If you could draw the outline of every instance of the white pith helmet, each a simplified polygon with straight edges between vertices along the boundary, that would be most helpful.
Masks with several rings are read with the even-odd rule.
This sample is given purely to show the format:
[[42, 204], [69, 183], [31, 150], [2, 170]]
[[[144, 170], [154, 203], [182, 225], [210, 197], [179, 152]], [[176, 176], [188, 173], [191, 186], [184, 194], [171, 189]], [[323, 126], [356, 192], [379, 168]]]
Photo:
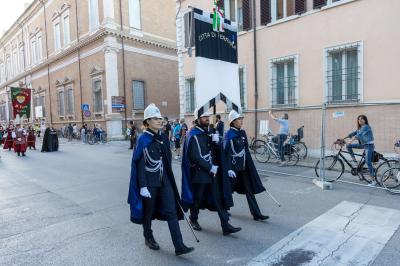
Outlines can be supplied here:
[[162, 119], [163, 118], [158, 107], [153, 103], [149, 105], [148, 105], [144, 111], [144, 120], [146, 120], [152, 118], [158, 118]]
[[196, 120], [202, 117], [210, 117], [210, 114], [207, 112], [203, 112], [199, 117], [199, 110], [201, 109], [197, 108], [196, 108], [194, 112], [194, 119]]
[[231, 123], [235, 120], [239, 118], [244, 118], [244, 116], [243, 115], [238, 113], [237, 111], [233, 110], [229, 113], [229, 123]]

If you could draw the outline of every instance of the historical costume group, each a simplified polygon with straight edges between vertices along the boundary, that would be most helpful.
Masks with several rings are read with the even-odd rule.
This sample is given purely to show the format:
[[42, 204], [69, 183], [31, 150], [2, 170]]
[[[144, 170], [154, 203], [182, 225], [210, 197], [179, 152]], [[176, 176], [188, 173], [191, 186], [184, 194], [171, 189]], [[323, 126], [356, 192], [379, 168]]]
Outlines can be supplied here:
[[[233, 226], [229, 222], [229, 209], [234, 206], [233, 191], [246, 196], [250, 211], [254, 220], [260, 221], [270, 218], [262, 214], [254, 195], [265, 191], [250, 154], [246, 134], [242, 127], [243, 116], [233, 110], [229, 115], [230, 129], [226, 132], [224, 138], [220, 138], [220, 133], [209, 133], [210, 114], [200, 109], [194, 111], [195, 125], [187, 134], [184, 141], [182, 161], [182, 179], [181, 196], [179, 195], [172, 170], [171, 155], [168, 139], [162, 132], [162, 117], [159, 110], [153, 103], [145, 109], [143, 125], [145, 129], [143, 134], [138, 138], [136, 150], [134, 152], [131, 165], [131, 175], [128, 199], [130, 206], [130, 219], [133, 223], [142, 224], [143, 228], [144, 243], [151, 249], [156, 250], [161, 249], [153, 235], [151, 228], [152, 220], [155, 219], [167, 221], [177, 256], [191, 252], [195, 249], [184, 245], [178, 221], [185, 217], [191, 230], [202, 231], [199, 220], [200, 210], [207, 209], [218, 214], [220, 220], [223, 236], [239, 232], [242, 228]], [[188, 210], [190, 214], [189, 219], [184, 215]]]

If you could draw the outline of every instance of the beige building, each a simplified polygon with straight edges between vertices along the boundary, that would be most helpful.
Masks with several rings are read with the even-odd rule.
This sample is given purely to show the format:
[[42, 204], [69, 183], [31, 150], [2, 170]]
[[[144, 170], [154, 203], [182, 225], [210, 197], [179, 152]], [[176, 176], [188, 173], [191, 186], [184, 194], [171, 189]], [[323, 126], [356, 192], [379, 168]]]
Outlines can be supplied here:
[[[111, 138], [121, 138], [127, 120], [142, 118], [145, 105], [153, 102], [159, 106], [163, 114], [174, 117], [179, 116], [178, 85], [178, 62], [176, 46], [175, 16], [176, 11], [174, 2], [155, 0], [35, 0], [4, 35], [0, 40], [0, 121], [5, 122], [9, 120], [12, 110], [10, 104], [9, 87], [15, 86], [31, 88], [33, 93], [33, 103], [32, 107], [33, 119], [43, 116], [48, 123], [52, 123], [59, 127], [67, 123], [101, 123], [106, 130]], [[90, 113], [82, 114], [81, 105], [89, 104]]]
[[[300, 126], [305, 125], [305, 143], [316, 153], [320, 145], [321, 115], [321, 107], [324, 102], [328, 103], [327, 117], [326, 143], [329, 147], [332, 142], [355, 129], [357, 115], [366, 113], [374, 130], [377, 150], [392, 153], [394, 140], [400, 137], [400, 76], [397, 72], [400, 53], [398, 46], [400, 39], [399, 15], [400, 1], [393, 0], [224, 0], [226, 17], [238, 24], [238, 40], [239, 70], [242, 104], [246, 118], [244, 123], [250, 137], [259, 132], [260, 120], [269, 120], [268, 111], [273, 109], [277, 114], [288, 113], [292, 134]], [[180, 102], [180, 114], [190, 119], [195, 105], [194, 89], [195, 58], [188, 55], [189, 39], [188, 6], [197, 7], [209, 12], [213, 9], [209, 0], [185, 0], [177, 2], [177, 10], [180, 10], [177, 21], [177, 35], [179, 66]], [[270, 128], [275, 134], [277, 130], [276, 123], [269, 121]], [[225, 106], [219, 105], [218, 112], [226, 115]]]

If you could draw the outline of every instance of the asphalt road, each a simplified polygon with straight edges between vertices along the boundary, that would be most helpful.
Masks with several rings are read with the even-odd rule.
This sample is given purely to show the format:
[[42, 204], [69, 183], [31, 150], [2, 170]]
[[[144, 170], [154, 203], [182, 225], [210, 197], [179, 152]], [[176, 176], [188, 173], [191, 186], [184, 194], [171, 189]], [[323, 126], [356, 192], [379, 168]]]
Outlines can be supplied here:
[[[200, 244], [195, 242], [185, 222], [180, 222], [185, 244], [195, 247], [195, 251], [187, 256], [175, 257], [167, 225], [163, 222], [154, 222], [153, 229], [155, 237], [161, 247], [161, 251], [151, 251], [144, 244], [141, 227], [129, 222], [129, 208], [126, 202], [129, 180], [131, 153], [127, 148], [128, 144], [124, 142], [93, 146], [78, 144], [62, 144], [60, 153], [41, 153], [37, 151], [28, 151], [27, 157], [19, 158], [13, 153], [1, 151], [0, 169], [0, 265], [244, 265], [296, 230], [345, 201], [383, 207], [400, 211], [399, 197], [378, 189], [344, 183], [336, 183], [332, 191], [323, 191], [315, 186], [310, 178], [315, 177], [312, 169], [299, 167], [281, 168], [271, 165], [258, 165], [265, 186], [282, 204], [281, 209], [264, 193], [256, 196], [263, 213], [272, 216], [268, 222], [257, 222], [252, 220], [245, 197], [235, 194], [235, 206], [231, 211], [231, 223], [244, 229], [240, 232], [229, 237], [222, 236], [217, 215], [206, 211], [201, 212], [199, 221], [204, 230], [198, 233]], [[371, 265], [400, 265], [400, 234], [397, 230], [387, 243]], [[175, 160], [174, 165], [178, 186], [180, 182], [180, 164]], [[301, 265], [294, 260], [289, 263], [280, 265]], [[350, 176], [343, 179], [354, 180]]]

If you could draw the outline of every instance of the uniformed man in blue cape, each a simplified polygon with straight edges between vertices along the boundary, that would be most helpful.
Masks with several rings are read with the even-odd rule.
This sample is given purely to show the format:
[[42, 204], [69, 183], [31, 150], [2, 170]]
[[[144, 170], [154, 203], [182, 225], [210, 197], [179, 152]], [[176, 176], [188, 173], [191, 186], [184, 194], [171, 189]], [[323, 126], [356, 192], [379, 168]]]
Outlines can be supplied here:
[[242, 129], [242, 125], [244, 116], [240, 114], [236, 111], [232, 110], [229, 115], [230, 129], [225, 133], [223, 146], [224, 148], [224, 155], [223, 172], [231, 178], [232, 184], [232, 192], [235, 192], [246, 195], [250, 211], [253, 217], [253, 219], [259, 221], [268, 219], [270, 217], [262, 214], [256, 200], [255, 195], [265, 191], [266, 190], [263, 186], [258, 173], [256, 169], [249, 150], [246, 132]]
[[183, 152], [182, 161], [182, 202], [185, 209], [190, 209], [190, 221], [194, 230], [201, 231], [202, 229], [198, 221], [199, 211], [206, 208], [212, 211], [216, 211], [220, 218], [223, 235], [227, 235], [238, 232], [242, 229], [229, 224], [229, 216], [227, 211], [233, 204], [229, 178], [223, 175], [220, 166], [222, 159], [222, 144], [219, 140], [218, 134], [209, 134], [208, 129], [210, 115], [201, 108], [195, 110], [194, 114], [195, 122], [195, 127], [190, 130], [186, 136]]
[[171, 153], [168, 138], [161, 132], [163, 119], [159, 110], [153, 103], [144, 110], [144, 119], [143, 123], [145, 130], [138, 140], [136, 148], [133, 155], [131, 166], [131, 175], [128, 200], [131, 212], [130, 218], [133, 223], [142, 224], [145, 243], [150, 249], [159, 250], [160, 248], [153, 235], [151, 228], [152, 219], [167, 220], [171, 236], [175, 249], [176, 256], [191, 252], [194, 248], [186, 246], [183, 242], [178, 220], [183, 220], [183, 213], [180, 207], [180, 199], [173, 172], [171, 162]]

